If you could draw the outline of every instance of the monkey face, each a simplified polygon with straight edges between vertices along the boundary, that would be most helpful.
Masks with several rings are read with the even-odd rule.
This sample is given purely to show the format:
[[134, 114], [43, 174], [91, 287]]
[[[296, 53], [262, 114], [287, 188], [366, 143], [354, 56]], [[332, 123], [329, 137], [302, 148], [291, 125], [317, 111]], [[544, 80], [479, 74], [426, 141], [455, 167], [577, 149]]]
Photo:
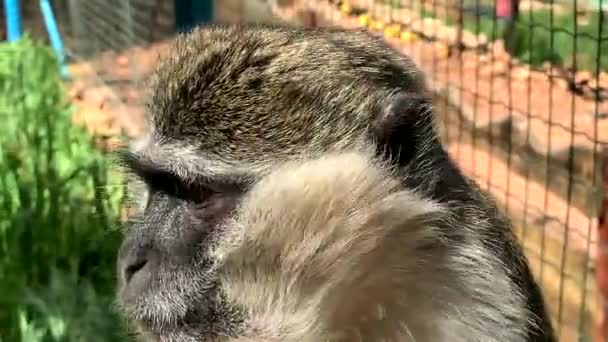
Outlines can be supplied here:
[[[145, 159], [145, 154], [124, 153], [122, 159], [129, 168], [145, 185], [145, 202], [140, 205], [140, 210], [131, 218], [127, 233], [118, 255], [118, 270], [120, 283], [119, 300], [129, 316], [148, 331], [183, 334], [189, 325], [192, 329], [200, 324], [206, 324], [205, 331], [213, 332], [214, 318], [222, 311], [221, 317], [234, 316], [235, 323], [238, 318], [235, 312], [230, 313], [231, 308], [223, 307], [217, 290], [216, 261], [208, 255], [222, 229], [222, 222], [231, 215], [245, 189], [202, 180], [186, 180]], [[221, 331], [231, 331], [224, 319]]]
[[[119, 300], [128, 318], [137, 322], [143, 330], [164, 341], [183, 341], [208, 339], [214, 336], [237, 336], [246, 326], [243, 321], [250, 319], [242, 306], [230, 302], [221, 288], [221, 264], [214, 254], [224, 234], [229, 234], [236, 210], [250, 189], [279, 165], [292, 160], [314, 158], [330, 153], [366, 146], [375, 146], [379, 152], [386, 152], [400, 164], [409, 165], [418, 151], [427, 153], [433, 136], [427, 95], [418, 71], [410, 61], [368, 34], [330, 29], [324, 31], [250, 25], [223, 27], [205, 27], [178, 38], [170, 55], [161, 62], [152, 80], [148, 106], [150, 132], [139, 148], [122, 154], [122, 162], [146, 185], [147, 195], [139, 194], [141, 211], [132, 218], [118, 257], [118, 270], [120, 282]], [[411, 172], [419, 177], [429, 177], [429, 172]], [[427, 167], [433, 163], [427, 160], [423, 166]]]

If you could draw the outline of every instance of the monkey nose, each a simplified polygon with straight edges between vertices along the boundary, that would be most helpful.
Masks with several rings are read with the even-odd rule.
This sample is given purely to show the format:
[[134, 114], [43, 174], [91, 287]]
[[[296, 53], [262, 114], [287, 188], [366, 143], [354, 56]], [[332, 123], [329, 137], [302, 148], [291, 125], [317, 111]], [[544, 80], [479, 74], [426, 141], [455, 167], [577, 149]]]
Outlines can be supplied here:
[[157, 263], [157, 259], [150, 250], [138, 250], [126, 257], [122, 262], [122, 271], [121, 269], [123, 284], [126, 285], [138, 288], [146, 284], [153, 273]]
[[126, 283], [129, 283], [134, 275], [145, 267], [149, 260], [145, 259], [134, 259], [131, 263], [127, 264], [124, 270], [124, 278]]

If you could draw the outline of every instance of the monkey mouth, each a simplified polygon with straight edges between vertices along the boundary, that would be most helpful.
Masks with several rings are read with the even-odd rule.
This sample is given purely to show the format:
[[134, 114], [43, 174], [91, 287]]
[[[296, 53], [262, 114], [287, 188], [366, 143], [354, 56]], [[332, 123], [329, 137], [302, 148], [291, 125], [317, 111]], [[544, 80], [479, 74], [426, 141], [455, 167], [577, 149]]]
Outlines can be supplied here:
[[162, 277], [157, 276], [150, 278], [146, 284], [137, 284], [138, 286], [132, 287], [128, 284], [122, 284], [118, 294], [117, 301], [123, 313], [128, 320], [148, 328], [145, 330], [158, 331], [171, 330], [188, 322], [195, 312], [198, 316], [200, 310], [208, 306], [206, 298], [211, 298], [213, 290], [209, 278], [197, 271], [179, 270], [164, 272]]
[[194, 314], [195, 310], [188, 310], [188, 313], [182, 314], [179, 309], [155, 306], [152, 305], [148, 302], [139, 302], [127, 308], [123, 308], [127, 321], [131, 327], [135, 330], [136, 334], [142, 338], [142, 341], [156, 341], [160, 342], [165, 341], [173, 341], [172, 336], [184, 333], [191, 329], [190, 326], [196, 326], [197, 321], [195, 320], [196, 314]]
[[220, 317], [225, 317], [226, 312], [220, 313], [213, 309], [208, 309], [214, 305], [202, 306], [202, 310], [194, 306], [188, 310], [184, 317], [170, 321], [159, 321], [159, 316], [152, 315], [145, 317], [131, 317], [130, 323], [135, 329], [138, 336], [142, 337], [142, 341], [169, 342], [180, 341], [223, 341], [226, 336], [235, 336], [229, 334], [228, 331], [236, 332], [241, 326], [243, 320], [236, 320], [227, 324], [225, 321], [219, 321]]

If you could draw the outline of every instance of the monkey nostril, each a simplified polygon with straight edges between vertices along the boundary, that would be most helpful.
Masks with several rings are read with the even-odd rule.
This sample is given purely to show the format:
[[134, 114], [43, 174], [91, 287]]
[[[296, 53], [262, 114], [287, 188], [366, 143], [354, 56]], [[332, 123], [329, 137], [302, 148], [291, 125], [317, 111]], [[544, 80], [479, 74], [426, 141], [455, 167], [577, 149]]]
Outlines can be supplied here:
[[146, 259], [137, 259], [130, 263], [125, 267], [124, 273], [124, 277], [125, 283], [129, 283], [135, 274], [144, 268], [148, 262], [148, 260]]

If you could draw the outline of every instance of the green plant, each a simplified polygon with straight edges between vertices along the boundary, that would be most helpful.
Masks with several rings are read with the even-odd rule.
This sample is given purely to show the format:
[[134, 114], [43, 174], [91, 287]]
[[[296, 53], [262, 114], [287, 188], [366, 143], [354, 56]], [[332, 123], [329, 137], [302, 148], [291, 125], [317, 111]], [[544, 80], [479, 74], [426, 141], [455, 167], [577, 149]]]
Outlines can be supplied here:
[[514, 54], [523, 61], [536, 66], [548, 61], [561, 65], [575, 66], [577, 69], [593, 71], [598, 67], [604, 70], [608, 70], [608, 45], [603, 41], [600, 47], [598, 41], [606, 39], [608, 34], [607, 23], [600, 24], [602, 13], [591, 11], [588, 22], [584, 24], [576, 21], [573, 14], [558, 14], [545, 10], [534, 11], [521, 13], [515, 28]]
[[[602, 12], [590, 12], [588, 21], [584, 23], [576, 21], [573, 13], [552, 13], [548, 10], [521, 11], [515, 25], [511, 53], [523, 62], [539, 67], [543, 62], [551, 62], [557, 65], [575, 66], [577, 70], [586, 70], [594, 72], [598, 66], [600, 70], [608, 71], [608, 45], [605, 41], [608, 37], [608, 20], [602, 21]], [[477, 4], [469, 4], [463, 18], [463, 29], [477, 34], [482, 33], [491, 40], [502, 38], [506, 27], [506, 22], [498, 20], [493, 16], [493, 10], [491, 6], [480, 7], [483, 11], [477, 12]], [[433, 13], [423, 9], [420, 16], [442, 19], [448, 26], [457, 26], [457, 18]]]
[[[463, 16], [463, 29], [478, 34], [484, 34], [488, 39], [493, 40], [500, 38], [506, 26], [504, 21], [500, 21], [495, 19], [494, 15], [487, 12], [487, 6], [485, 7], [486, 11], [480, 11], [480, 13], [476, 13], [476, 6], [469, 6]], [[439, 9], [434, 13], [424, 9], [422, 9], [420, 14], [422, 18], [436, 18], [441, 20], [448, 26], [456, 27], [458, 23], [458, 18], [447, 15]]]
[[72, 125], [72, 108], [67, 101], [58, 70], [58, 64], [51, 49], [26, 37], [16, 43], [0, 43], [0, 158], [0, 341], [36, 342], [41, 341], [118, 341], [125, 336], [113, 307], [114, 273], [114, 257], [120, 238], [120, 208], [122, 200], [121, 176], [110, 171], [106, 155], [94, 147], [92, 139], [84, 128]]
[[379, 3], [390, 6], [392, 8], [400, 8], [402, 7], [401, 0], [375, 0], [376, 3]]

